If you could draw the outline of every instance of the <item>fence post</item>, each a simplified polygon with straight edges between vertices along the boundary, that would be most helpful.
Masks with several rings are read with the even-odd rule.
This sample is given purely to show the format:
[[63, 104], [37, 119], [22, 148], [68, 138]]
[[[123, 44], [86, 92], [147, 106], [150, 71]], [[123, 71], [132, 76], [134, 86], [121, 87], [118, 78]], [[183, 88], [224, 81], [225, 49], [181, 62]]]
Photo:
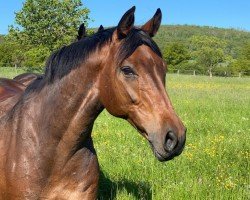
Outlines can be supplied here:
[[17, 64], [15, 63], [14, 67], [15, 65], [15, 72], [17, 76]]
[[193, 75], [194, 75], [195, 77], [196, 73], [194, 69]]
[[177, 74], [179, 75], [179, 70], [177, 70]]

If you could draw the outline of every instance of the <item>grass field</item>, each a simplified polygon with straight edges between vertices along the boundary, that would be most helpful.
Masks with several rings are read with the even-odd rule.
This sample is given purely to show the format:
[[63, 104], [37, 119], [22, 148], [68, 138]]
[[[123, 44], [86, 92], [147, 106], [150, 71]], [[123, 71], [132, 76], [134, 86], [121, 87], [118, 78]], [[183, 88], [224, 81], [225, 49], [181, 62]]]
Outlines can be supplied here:
[[[158, 200], [215, 199], [250, 199], [250, 82], [250, 78], [222, 78], [214, 77], [212, 78], [199, 76], [171, 75], [167, 75], [167, 89], [176, 110], [188, 129], [186, 147], [183, 153], [178, 157], [171, 161], [164, 163], [157, 161], [152, 152], [147, 142], [125, 121], [113, 117], [104, 111], [96, 121], [93, 132], [94, 141], [98, 156], [101, 168], [101, 174], [99, 199], [117, 199], [121, 200], [132, 199]], [[7, 71], [0, 71], [0, 76], [4, 76], [13, 77], [15, 72]]]
[[[22, 68], [6, 67], [0, 67], [0, 77], [12, 78], [22, 73], [28, 72], [32, 72], [30, 71], [33, 69], [26, 68]], [[36, 71], [31, 71], [36, 73], [41, 73], [41, 71], [37, 70]]]

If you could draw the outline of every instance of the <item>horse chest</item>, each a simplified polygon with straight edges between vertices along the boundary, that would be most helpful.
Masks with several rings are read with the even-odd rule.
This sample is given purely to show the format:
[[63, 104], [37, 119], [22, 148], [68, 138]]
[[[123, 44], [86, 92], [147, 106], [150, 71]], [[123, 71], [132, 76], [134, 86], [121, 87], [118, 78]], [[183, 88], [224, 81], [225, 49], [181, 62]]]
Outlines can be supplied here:
[[96, 154], [92, 152], [89, 148], [85, 147], [74, 154], [74, 155], [62, 168], [56, 167], [52, 170], [52, 174], [48, 182], [41, 195], [43, 197], [50, 199], [96, 199], [96, 193], [98, 184], [99, 176], [99, 167], [97, 158]]

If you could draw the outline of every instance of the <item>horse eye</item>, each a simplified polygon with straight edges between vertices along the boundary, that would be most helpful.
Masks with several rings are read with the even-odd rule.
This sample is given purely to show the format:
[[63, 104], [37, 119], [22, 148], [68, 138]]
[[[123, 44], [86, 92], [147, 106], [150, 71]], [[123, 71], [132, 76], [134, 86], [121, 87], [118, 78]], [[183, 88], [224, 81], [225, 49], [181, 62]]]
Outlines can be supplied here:
[[128, 66], [123, 66], [121, 69], [122, 73], [126, 76], [131, 76], [136, 75], [132, 68]]

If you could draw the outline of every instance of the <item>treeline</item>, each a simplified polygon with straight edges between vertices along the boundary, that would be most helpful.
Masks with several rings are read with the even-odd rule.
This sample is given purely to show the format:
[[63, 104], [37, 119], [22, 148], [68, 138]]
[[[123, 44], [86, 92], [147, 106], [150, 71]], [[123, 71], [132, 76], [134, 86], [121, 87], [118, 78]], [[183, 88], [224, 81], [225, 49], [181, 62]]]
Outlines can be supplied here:
[[162, 26], [158, 34], [155, 39], [162, 51], [164, 58], [167, 62], [169, 71], [180, 71], [185, 72], [195, 71], [199, 74], [205, 74], [225, 76], [239, 75], [240, 72], [243, 75], [250, 75], [250, 32], [239, 30], [210, 27], [190, 26], [185, 25], [181, 26]]
[[[21, 10], [16, 13], [15, 21], [18, 26], [10, 26], [8, 35], [0, 36], [0, 67], [26, 67], [31, 69], [36, 68], [43, 68], [47, 59], [51, 52], [74, 41], [77, 34], [78, 26], [83, 22], [87, 25], [89, 18], [89, 10], [83, 6], [80, 0], [69, 1], [53, 0], [55, 1], [43, 0], [26, 0]], [[187, 71], [194, 70], [199, 74], [205, 74], [227, 76], [242, 74], [243, 75], [250, 75], [250, 32], [232, 29], [226, 29], [211, 27], [206, 27], [182, 25], [172, 26], [161, 26], [160, 30], [154, 39], [159, 46], [168, 65], [168, 71]], [[93, 29], [88, 32], [93, 32]]]
[[65, 45], [68, 45], [76, 39], [77, 31], [80, 24], [84, 22], [87, 26], [87, 22], [89, 19], [89, 10], [83, 6], [81, 0], [30, 0], [26, 0], [23, 5], [22, 9], [20, 11], [16, 12], [15, 21], [16, 26], [10, 25], [8, 34], [0, 38], [0, 67], [26, 67], [31, 69], [36, 68], [36, 69], [43, 68], [48, 57], [51, 53]]

